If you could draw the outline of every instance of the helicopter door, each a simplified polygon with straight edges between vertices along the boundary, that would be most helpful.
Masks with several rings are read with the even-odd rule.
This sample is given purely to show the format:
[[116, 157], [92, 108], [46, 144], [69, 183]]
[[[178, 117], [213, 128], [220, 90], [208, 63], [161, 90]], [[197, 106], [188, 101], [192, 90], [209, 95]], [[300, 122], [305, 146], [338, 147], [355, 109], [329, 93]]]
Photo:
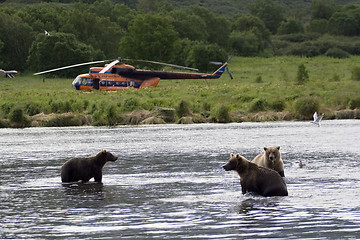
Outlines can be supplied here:
[[94, 79], [93, 82], [93, 89], [98, 90], [99, 90], [99, 85], [100, 79]]
[[131, 80], [129, 84], [130, 87], [134, 87], [135, 83], [134, 85], [134, 80]]

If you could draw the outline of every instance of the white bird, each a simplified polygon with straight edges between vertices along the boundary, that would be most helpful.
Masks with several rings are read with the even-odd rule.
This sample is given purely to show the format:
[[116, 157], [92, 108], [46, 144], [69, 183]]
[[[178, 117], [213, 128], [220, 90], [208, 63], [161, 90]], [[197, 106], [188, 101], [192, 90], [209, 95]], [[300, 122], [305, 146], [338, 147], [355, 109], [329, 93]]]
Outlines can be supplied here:
[[45, 35], [48, 36], [50, 36], [49, 31], [48, 33], [45, 29], [44, 32], [45, 30]]
[[320, 122], [322, 119], [324, 115], [324, 113], [319, 116], [318, 115], [316, 111], [313, 115], [313, 119], [315, 119], [309, 123], [312, 123], [318, 125], [320, 128]]

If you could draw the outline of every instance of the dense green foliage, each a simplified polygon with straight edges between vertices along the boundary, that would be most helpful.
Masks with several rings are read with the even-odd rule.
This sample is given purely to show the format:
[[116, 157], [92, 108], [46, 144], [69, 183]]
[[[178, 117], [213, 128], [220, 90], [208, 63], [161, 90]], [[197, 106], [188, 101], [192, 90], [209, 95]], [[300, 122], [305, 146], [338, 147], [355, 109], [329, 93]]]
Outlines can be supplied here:
[[[7, 0], [0, 4], [0, 68], [36, 71], [93, 60], [110, 59], [120, 56], [133, 58], [171, 62], [177, 64], [197, 67], [204, 71], [213, 70], [208, 65], [208, 61], [225, 61], [230, 52], [235, 51], [237, 56], [261, 56], [284, 55], [314, 56], [323, 55], [339, 58], [343, 58], [360, 54], [360, 5], [356, 1], [348, 0], [328, 1], [324, 0], [300, 1], [271, 0], [241, 1], [230, 0], [222, 1], [215, 0], [207, 1], [189, 0], [185, 1], [145, 0], [130, 1], [122, 0], [34, 0], [30, 1], [20, 0]], [[59, 74], [73, 77], [75, 71], [67, 71]], [[49, 32], [50, 36], [44, 34], [45, 30]]]
[[[128, 89], [116, 92], [84, 92], [74, 90], [71, 85], [72, 79], [46, 79], [30, 76], [21, 76], [15, 80], [1, 78], [0, 127], [15, 126], [15, 127], [38, 126], [99, 125], [157, 123], [227, 122], [303, 119], [311, 119], [313, 111], [324, 112], [327, 119], [342, 117], [360, 118], [360, 103], [359, 64], [360, 56], [338, 59], [327, 57], [317, 57], [313, 58], [280, 56], [268, 58], [250, 57], [234, 57], [229, 65], [235, 79], [231, 79], [225, 74], [220, 79], [212, 80], [161, 80], [157, 88], [138, 89]], [[299, 84], [298, 74], [306, 76], [306, 82]], [[156, 107], [166, 108], [159, 111]]]

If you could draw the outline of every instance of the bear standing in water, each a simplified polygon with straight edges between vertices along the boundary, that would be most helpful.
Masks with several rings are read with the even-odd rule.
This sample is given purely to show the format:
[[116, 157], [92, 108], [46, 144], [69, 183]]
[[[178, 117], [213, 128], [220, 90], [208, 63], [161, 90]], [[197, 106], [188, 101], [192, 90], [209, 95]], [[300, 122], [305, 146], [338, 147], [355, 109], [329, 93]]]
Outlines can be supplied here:
[[261, 167], [249, 161], [244, 157], [238, 154], [237, 155], [231, 154], [228, 163], [222, 167], [227, 171], [234, 170], [239, 174], [240, 178], [240, 182], [242, 189], [242, 193], [244, 194], [247, 192], [254, 192], [266, 197], [269, 196], [287, 196], [288, 194], [287, 188], [285, 183], [281, 176], [275, 171], [267, 168]]
[[89, 181], [94, 176], [95, 182], [102, 183], [102, 169], [106, 162], [110, 161], [113, 162], [117, 160], [115, 156], [105, 150], [103, 150], [95, 156], [84, 158], [73, 158], [64, 163], [61, 169], [61, 176], [62, 182], [75, 182], [80, 180], [84, 183]]
[[276, 146], [278, 147], [264, 147], [265, 152], [262, 153], [256, 156], [251, 162], [256, 164], [260, 166], [272, 169], [276, 171], [280, 174], [281, 177], [285, 177], [284, 170], [283, 160], [281, 159], [281, 155], [279, 150], [281, 146]]

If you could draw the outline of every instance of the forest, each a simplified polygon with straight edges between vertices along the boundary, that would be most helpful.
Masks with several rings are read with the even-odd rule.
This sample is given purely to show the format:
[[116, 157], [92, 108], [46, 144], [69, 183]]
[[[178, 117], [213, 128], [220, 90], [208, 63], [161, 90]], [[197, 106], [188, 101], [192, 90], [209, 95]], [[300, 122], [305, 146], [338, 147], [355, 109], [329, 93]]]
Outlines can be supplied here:
[[[322, 55], [338, 58], [346, 58], [352, 55], [360, 55], [360, 4], [356, 1], [328, 1], [324, 0], [302, 1], [280, 1], [270, 0], [240, 1], [231, 0], [223, 1], [198, 1], [192, 0], [180, 1], [142, 0], [133, 1], [127, 0], [48, 0], [44, 1], [2, 0], [0, 4], [0, 68], [5, 69], [14, 69], [24, 72], [34, 72], [87, 61], [109, 59], [120, 57], [161, 61], [198, 68], [202, 71], [210, 71], [214, 66], [209, 66], [208, 61], [225, 61], [233, 51], [237, 56], [252, 57], [256, 56], [267, 57], [285, 55], [291, 55], [311, 57]], [[80, 69], [58, 72], [59, 76], [75, 76]]]

